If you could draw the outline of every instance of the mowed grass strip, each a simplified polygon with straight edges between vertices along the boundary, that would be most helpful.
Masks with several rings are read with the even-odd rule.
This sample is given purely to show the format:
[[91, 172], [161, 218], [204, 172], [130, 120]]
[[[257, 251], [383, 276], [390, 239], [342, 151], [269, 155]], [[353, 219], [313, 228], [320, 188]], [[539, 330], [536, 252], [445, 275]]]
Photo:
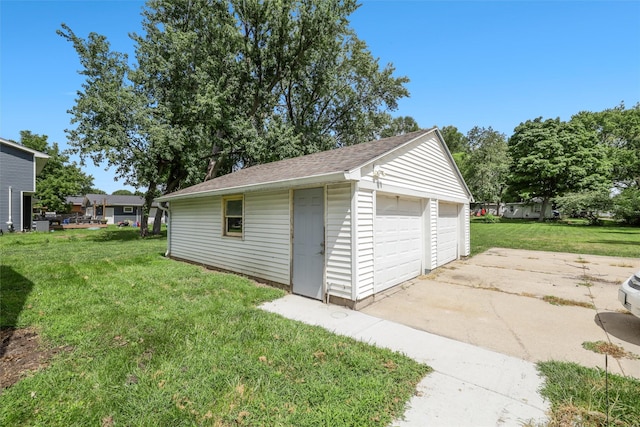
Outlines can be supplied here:
[[559, 222], [543, 222], [520, 220], [507, 220], [503, 219], [495, 223], [486, 223], [476, 220], [471, 221], [471, 246], [472, 256], [493, 247], [560, 252], [636, 258], [640, 257], [640, 228], [620, 226], [608, 222], [601, 226], [593, 226], [578, 224], [567, 224]]
[[[538, 368], [546, 378], [545, 384], [541, 391], [542, 395], [551, 401], [552, 408], [552, 415], [549, 425], [556, 426], [573, 426], [598, 427], [606, 425], [617, 426], [638, 426], [640, 421], [640, 380], [629, 377], [623, 377], [619, 375], [606, 374], [604, 370], [587, 368], [574, 363], [550, 361], [538, 363]], [[611, 357], [610, 363], [614, 361]]]
[[298, 426], [337, 425], [385, 426], [401, 414], [417, 383], [430, 369], [398, 354], [256, 309], [257, 304], [280, 297], [284, 292], [259, 285], [235, 275], [218, 273], [164, 258], [166, 238], [138, 239], [136, 230], [110, 229], [97, 231], [70, 231], [42, 234], [6, 234], [0, 238], [2, 327], [33, 327], [38, 331], [45, 347], [70, 346], [71, 350], [58, 353], [48, 366], [3, 390], [0, 396], [0, 425], [172, 425], [294, 425]]

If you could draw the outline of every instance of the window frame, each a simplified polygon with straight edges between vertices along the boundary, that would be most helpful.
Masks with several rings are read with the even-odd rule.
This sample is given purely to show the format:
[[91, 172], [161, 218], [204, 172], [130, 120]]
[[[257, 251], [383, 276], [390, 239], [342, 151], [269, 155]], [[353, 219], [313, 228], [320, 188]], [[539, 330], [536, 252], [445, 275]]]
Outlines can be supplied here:
[[[244, 214], [245, 210], [244, 203], [244, 195], [233, 195], [231, 196], [226, 196], [222, 197], [222, 235], [226, 237], [239, 238], [244, 238]], [[233, 201], [241, 201], [241, 215], [227, 215], [227, 203]], [[241, 224], [241, 231], [229, 231], [229, 218], [240, 218]]]
[[134, 209], [133, 206], [123, 206], [123, 213], [134, 213]]

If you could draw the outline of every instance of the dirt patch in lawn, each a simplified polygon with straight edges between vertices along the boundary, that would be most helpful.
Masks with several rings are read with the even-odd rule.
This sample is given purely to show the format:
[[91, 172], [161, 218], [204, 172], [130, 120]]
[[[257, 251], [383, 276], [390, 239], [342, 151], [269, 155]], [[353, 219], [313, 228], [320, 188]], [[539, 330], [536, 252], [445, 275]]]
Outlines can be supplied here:
[[17, 329], [9, 328], [0, 329], [0, 392], [16, 383], [29, 372], [36, 371], [47, 366], [52, 356], [62, 351], [71, 351], [72, 347], [61, 347], [50, 349], [40, 347], [39, 337], [36, 330], [32, 328]]

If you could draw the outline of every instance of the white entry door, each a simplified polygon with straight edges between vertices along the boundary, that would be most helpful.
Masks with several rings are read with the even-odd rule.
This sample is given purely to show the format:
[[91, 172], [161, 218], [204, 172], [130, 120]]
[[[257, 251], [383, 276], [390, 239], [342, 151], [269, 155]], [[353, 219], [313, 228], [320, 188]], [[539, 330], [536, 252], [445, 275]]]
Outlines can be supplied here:
[[112, 207], [107, 207], [105, 213], [105, 219], [107, 220], [107, 224], [114, 224], [115, 222], [114, 208]]
[[379, 292], [402, 282], [413, 278], [421, 274], [422, 261], [422, 210], [420, 200], [408, 199], [379, 195], [376, 199], [375, 240], [375, 285], [374, 292]]
[[324, 188], [314, 188], [310, 189], [294, 190], [293, 258], [292, 289], [293, 293], [316, 299], [322, 299], [324, 264], [324, 244]]
[[441, 266], [458, 258], [458, 209], [459, 205], [448, 203], [439, 203], [438, 208], [437, 235], [437, 266]]

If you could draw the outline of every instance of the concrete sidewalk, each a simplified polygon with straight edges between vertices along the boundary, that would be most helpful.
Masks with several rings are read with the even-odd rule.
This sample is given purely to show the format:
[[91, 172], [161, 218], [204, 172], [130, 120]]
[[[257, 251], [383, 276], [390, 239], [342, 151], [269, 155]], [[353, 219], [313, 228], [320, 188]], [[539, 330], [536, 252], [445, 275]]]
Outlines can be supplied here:
[[538, 392], [543, 383], [533, 363], [453, 340], [338, 306], [326, 304], [295, 295], [288, 295], [283, 298], [264, 304], [260, 308], [288, 318], [319, 326], [338, 334], [348, 336], [375, 345], [403, 353], [417, 361], [431, 366], [434, 370], [419, 383], [416, 395], [411, 400], [403, 419], [394, 421], [393, 426], [521, 426], [530, 421], [534, 424], [546, 422], [549, 405]]

